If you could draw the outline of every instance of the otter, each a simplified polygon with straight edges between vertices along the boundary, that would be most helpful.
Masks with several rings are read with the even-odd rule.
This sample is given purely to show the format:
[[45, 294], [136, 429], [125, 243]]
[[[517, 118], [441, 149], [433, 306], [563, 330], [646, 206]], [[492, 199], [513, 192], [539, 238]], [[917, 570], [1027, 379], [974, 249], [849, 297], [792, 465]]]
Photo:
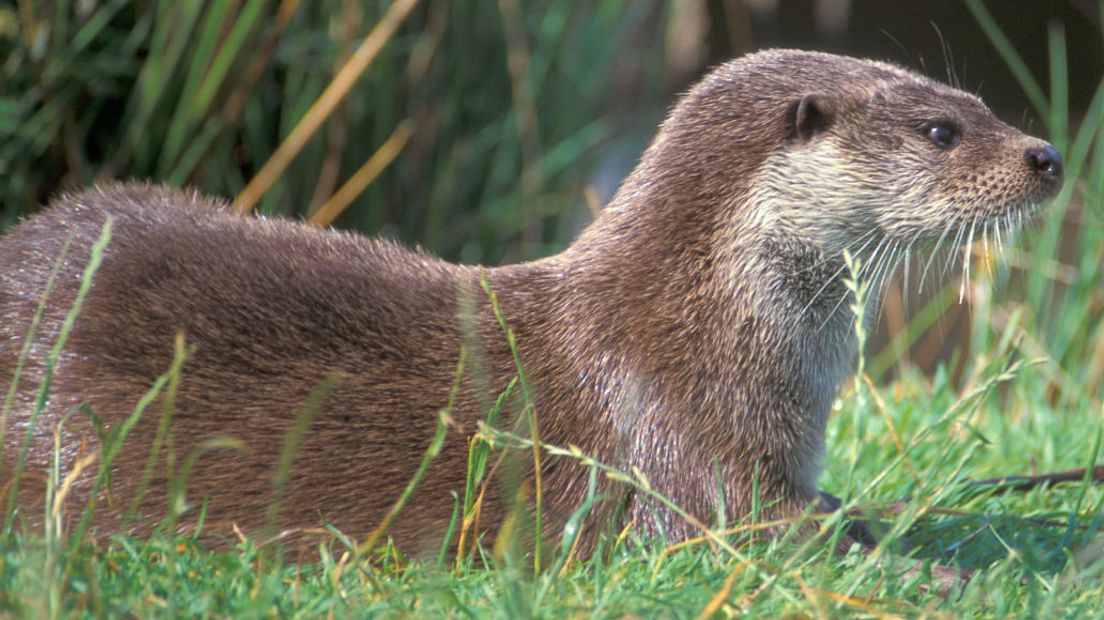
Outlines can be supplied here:
[[[439, 543], [467, 476], [469, 437], [518, 372], [497, 312], [514, 333], [543, 443], [578, 450], [622, 471], [639, 471], [654, 488], [701, 522], [711, 522], [722, 507], [730, 517], [795, 518], [817, 501], [827, 416], [838, 388], [853, 370], [857, 352], [843, 257], [846, 250], [866, 261], [868, 277], [884, 280], [895, 256], [1017, 222], [1054, 196], [1062, 182], [1062, 161], [1056, 149], [999, 121], [978, 98], [891, 64], [808, 51], [776, 50], [755, 53], [717, 67], [681, 98], [607, 208], [562, 253], [532, 262], [489, 268], [453, 264], [391, 242], [285, 220], [237, 217], [221, 201], [142, 183], [109, 185], [61, 197], [0, 240], [0, 379], [10, 380], [55, 265], [58, 270], [25, 360], [4, 436], [5, 486], [31, 422], [50, 347], [60, 332], [100, 229], [111, 219], [114, 233], [52, 377], [48, 400], [33, 427], [19, 501], [25, 515], [40, 511], [41, 483], [60, 423], [62, 475], [132, 413], [139, 399], [171, 364], [178, 332], [193, 349], [173, 399], [170, 437], [179, 462], [215, 437], [235, 437], [246, 449], [205, 453], [195, 462], [187, 492], [193, 523], [202, 501], [207, 531], [262, 528], [281, 447], [313, 390], [332, 373], [343, 379], [323, 400], [293, 460], [277, 525], [293, 538], [325, 523], [360, 538], [380, 523], [418, 467], [447, 403], [453, 420], [442, 449], [389, 533], [402, 549]], [[101, 531], [116, 529], [147, 464], [161, 414], [155, 404], [134, 427], [112, 466], [110, 493], [96, 508]], [[546, 532], [553, 536], [588, 493], [588, 469], [571, 458], [543, 456], [540, 469]], [[674, 542], [698, 535], [697, 527], [646, 496], [603, 479], [606, 512]], [[167, 487], [162, 463], [138, 509], [138, 528], [165, 511]], [[500, 523], [512, 499], [490, 484], [480, 523], [488, 529]], [[69, 505], [80, 509], [92, 488], [91, 469], [75, 477]], [[472, 361], [453, 388], [462, 346]], [[516, 389], [505, 410], [519, 417]], [[599, 527], [583, 532], [591, 544]]]

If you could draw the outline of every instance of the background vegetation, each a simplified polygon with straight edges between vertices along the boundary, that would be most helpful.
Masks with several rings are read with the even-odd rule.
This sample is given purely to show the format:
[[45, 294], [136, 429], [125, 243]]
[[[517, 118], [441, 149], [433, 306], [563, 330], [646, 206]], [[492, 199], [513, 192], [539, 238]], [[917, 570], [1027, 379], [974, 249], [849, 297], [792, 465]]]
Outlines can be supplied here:
[[[514, 2], [425, 2], [393, 36], [335, 113], [263, 198], [261, 210], [303, 216], [317, 208], [406, 121], [412, 132], [401, 158], [357, 198], [342, 224], [420, 242], [445, 256], [493, 263], [508, 255], [549, 253], [544, 243], [562, 244], [580, 225], [581, 192], [599, 151], [616, 129], [606, 101], [619, 83], [630, 88], [618, 94], [656, 102], [663, 72], [662, 36], [665, 10], [656, 1], [576, 3], [562, 0], [523, 10]], [[62, 2], [46, 11], [31, 1], [0, 11], [3, 98], [0, 131], [0, 194], [5, 222], [33, 210], [53, 193], [108, 178], [152, 179], [233, 198], [269, 157], [391, 3], [387, 1], [320, 0], [173, 2]]]
[[[1104, 425], [1104, 289], [1102, 285], [1104, 162], [1101, 4], [1082, 2], [937, 3], [918, 9], [882, 2], [820, 3], [844, 8], [844, 26], [810, 2], [724, 2], [429, 0], [416, 5], [332, 114], [264, 194], [260, 210], [308, 218], [387, 145], [396, 157], [353, 199], [338, 224], [421, 244], [449, 258], [490, 263], [545, 255], [561, 247], [591, 218], [642, 149], [673, 95], [711, 62], [759, 45], [794, 44], [877, 55], [941, 75], [951, 69], [1009, 119], [1050, 137], [1066, 157], [1069, 183], [1040, 226], [999, 257], [978, 243], [961, 305], [960, 277], [950, 272], [935, 291], [891, 290], [864, 366], [872, 380], [845, 391], [831, 425], [824, 488], [885, 514], [894, 539], [908, 539], [916, 557], [980, 570], [972, 582], [946, 601], [927, 570], [905, 576], [906, 559], [827, 558], [823, 549], [782, 540], [727, 548], [702, 542], [678, 550], [617, 539], [592, 561], [578, 562], [561, 552], [537, 575], [519, 555], [486, 550], [485, 563], [409, 561], [389, 546], [361, 557], [340, 542], [322, 550], [319, 564], [287, 565], [249, 539], [225, 553], [202, 550], [193, 540], [164, 536], [95, 546], [56, 530], [13, 534], [0, 541], [0, 609], [19, 615], [397, 615], [542, 616], [585, 615], [937, 615], [1097, 617], [1104, 590], [1101, 489], [1082, 482], [1007, 496], [964, 488], [963, 479], [1097, 464]], [[55, 193], [112, 177], [152, 179], [237, 197], [332, 81], [393, 3], [368, 0], [211, 0], [204, 2], [109, 0], [0, 5], [0, 210], [7, 226]]]

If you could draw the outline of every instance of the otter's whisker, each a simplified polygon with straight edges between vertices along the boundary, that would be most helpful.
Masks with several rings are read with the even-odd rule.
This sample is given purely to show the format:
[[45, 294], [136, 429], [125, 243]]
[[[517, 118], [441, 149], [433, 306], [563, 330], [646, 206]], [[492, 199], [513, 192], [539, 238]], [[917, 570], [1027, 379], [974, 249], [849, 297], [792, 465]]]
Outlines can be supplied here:
[[942, 245], [946, 237], [949, 233], [954, 223], [954, 220], [948, 220], [947, 224], [944, 228], [943, 231], [933, 247], [923, 270], [919, 287], [919, 292], [923, 293], [923, 288], [934, 259], [940, 254]]
[[941, 272], [941, 277], [945, 277], [949, 270], [954, 270], [956, 258], [960, 255], [962, 247], [962, 241], [968, 226], [965, 221], [961, 222], [957, 233], [952, 244], [948, 259]]
[[883, 250], [887, 249], [892, 242], [891, 238], [885, 237], [879, 243], [871, 255], [861, 267], [857, 276], [859, 279], [863, 279], [867, 274], [869, 272], [873, 270], [882, 254]]
[[904, 309], [907, 315], [909, 304], [909, 285], [911, 266], [911, 250], [914, 242], [909, 242], [905, 249], [903, 258], [904, 264], [902, 295]]
[[886, 252], [881, 258], [870, 275], [869, 282], [870, 290], [872, 294], [869, 298], [874, 303], [875, 317], [883, 296], [881, 288], [884, 282], [883, 276], [894, 259], [897, 247], [896, 241], [888, 247]]
[[875, 276], [875, 281], [871, 288], [874, 293], [873, 297], [875, 305], [872, 314], [876, 323], [881, 320], [881, 315], [884, 310], [884, 288], [888, 283], [892, 275], [895, 271], [901, 256], [900, 242], [895, 242], [883, 262]]
[[1005, 249], [1000, 242], [1000, 224], [1004, 221], [1004, 217], [998, 216], [992, 225], [992, 234], [997, 245], [997, 252], [1004, 253]]
[[841, 295], [839, 299], [833, 307], [831, 311], [827, 314], [824, 320], [818, 328], [818, 331], [823, 330], [830, 320], [840, 308], [844, 301], [851, 297], [851, 293], [849, 290], [845, 290]]
[[847, 266], [844, 264], [832, 274], [812, 297], [802, 310], [799, 316], [799, 321], [804, 318], [804, 317], [820, 296], [839, 276]]
[[[883, 283], [883, 275], [888, 272], [888, 267], [893, 263], [899, 247], [899, 241], [886, 238], [881, 242], [868, 262], [860, 268], [857, 278], [867, 283], [870, 293], [867, 299], [874, 304], [868, 316], [879, 316], [881, 309], [881, 287]], [[831, 317], [847, 297], [849, 292], [845, 292], [834, 308], [830, 315]]]
[[874, 263], [868, 276], [868, 283], [871, 289], [873, 298], [880, 297], [880, 292], [877, 288], [881, 271], [883, 270], [892, 257], [898, 242], [892, 239], [883, 252]]
[[[847, 268], [846, 264], [842, 264], [830, 277], [826, 278], [821, 286], [802, 309], [798, 317], [798, 322], [803, 319], [824, 292], [833, 284], [837, 282], [840, 275]], [[859, 256], [863, 256], [866, 249], [874, 239], [878, 229], [873, 229], [850, 243], [845, 247], [845, 251], [851, 251], [853, 255]], [[817, 263], [817, 265], [823, 265], [831, 258], [826, 257]], [[813, 268], [811, 267], [793, 273], [800, 273]], [[861, 246], [856, 251], [855, 247], [861, 242]]]
[[945, 263], [949, 260], [949, 247], [939, 252], [937, 258], [936, 256], [934, 273], [941, 273], [945, 272], [946, 267]]
[[[786, 275], [796, 275], [809, 272], [819, 268], [831, 261], [837, 260], [839, 256], [845, 251], [849, 251], [854, 255], [860, 255], [874, 238], [879, 231], [875, 228], [860, 236], [846, 245], [840, 250], [839, 254], [825, 254], [823, 258], [806, 267], [790, 272]], [[854, 248], [862, 242], [862, 247], [857, 252]]]
[[[891, 239], [887, 237], [883, 237], [870, 255], [860, 267], [856, 273], [852, 274], [856, 281], [856, 284], [866, 281], [866, 274], [871, 271], [871, 265], [876, 265], [878, 261], [878, 257], [882, 255], [882, 251], [892, 243]], [[833, 307], [827, 314], [818, 329], [819, 332], [824, 328], [839, 309], [845, 300], [851, 297], [851, 290], [845, 289], [841, 294], [839, 299]]]
[[964, 299], [968, 281], [972, 257], [972, 246], [973, 240], [976, 230], [977, 216], [975, 215], [971, 222], [969, 234], [967, 236], [965, 253], [963, 254], [964, 265], [959, 294], [959, 303], [962, 303]]
[[[857, 255], [861, 255], [869, 244], [875, 239], [878, 229], [875, 228], [859, 237], [847, 246], [848, 251], [852, 251], [852, 254]], [[855, 251], [855, 247], [862, 243], [861, 247]]]
[[877, 296], [881, 298], [882, 287], [888, 283], [889, 276], [895, 271], [900, 260], [901, 254], [901, 241], [895, 241], [892, 246], [890, 251], [886, 256], [880, 269], [875, 275], [879, 280], [875, 281]]
[[984, 249], [984, 261], [986, 272], [989, 278], [992, 279], [993, 275], [991, 255], [989, 244], [989, 220], [985, 220], [983, 223], [982, 237]]

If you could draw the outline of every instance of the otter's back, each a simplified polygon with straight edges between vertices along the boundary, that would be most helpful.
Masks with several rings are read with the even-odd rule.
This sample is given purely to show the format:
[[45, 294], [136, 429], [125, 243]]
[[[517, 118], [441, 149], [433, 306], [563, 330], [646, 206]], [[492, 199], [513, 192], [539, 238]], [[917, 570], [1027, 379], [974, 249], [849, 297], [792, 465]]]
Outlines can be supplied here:
[[22, 337], [62, 251], [68, 246], [46, 309], [41, 332], [43, 338], [54, 335], [77, 290], [92, 247], [109, 216], [113, 221], [112, 238], [72, 337], [75, 350], [109, 338], [111, 346], [94, 350], [101, 364], [151, 364], [154, 378], [164, 370], [164, 353], [179, 330], [211, 361], [239, 364], [243, 372], [281, 371], [293, 359], [331, 360], [338, 369], [354, 362], [396, 363], [396, 349], [418, 351], [456, 322], [446, 309], [455, 307], [460, 268], [388, 242], [321, 230], [285, 220], [256, 220], [236, 216], [223, 205], [189, 193], [142, 185], [115, 185], [60, 199], [46, 211], [19, 226], [0, 242], [0, 309], [4, 344]]
[[[458, 282], [474, 272], [389, 242], [318, 229], [293, 221], [244, 218], [195, 194], [142, 185], [117, 185], [63, 197], [0, 239], [0, 378], [5, 390], [53, 269], [58, 269], [27, 359], [5, 440], [7, 468], [27, 424], [49, 351], [77, 294], [92, 247], [109, 218], [113, 221], [111, 239], [57, 366], [46, 411], [36, 426], [28, 470], [45, 468], [56, 424], [79, 403], [87, 403], [110, 429], [130, 414], [138, 399], [172, 364], [175, 336], [181, 332], [194, 352], [185, 366], [172, 422], [182, 456], [216, 435], [244, 439], [251, 449], [240, 466], [271, 472], [275, 454], [311, 392], [331, 373], [345, 378], [327, 402], [302, 450], [328, 460], [289, 482], [289, 494], [312, 511], [307, 495], [333, 481], [332, 467], [348, 472], [348, 480], [359, 481], [419, 457], [393, 438], [396, 432], [421, 445], [432, 436], [436, 411], [446, 403], [459, 348]], [[270, 475], [262, 474], [246, 480], [233, 476], [234, 496], [221, 502], [228, 516], [261, 512], [270, 494]], [[138, 425], [116, 466], [140, 472], [156, 429], [156, 407]], [[217, 492], [230, 476], [215, 464], [195, 473], [201, 494]], [[328, 505], [334, 516], [361, 514], [378, 504], [362, 497], [358, 503]], [[89, 420], [78, 414], [66, 421], [66, 431], [95, 438]], [[348, 435], [365, 438], [338, 456], [326, 449]], [[81, 442], [68, 441], [62, 459], [71, 462]], [[387, 477], [377, 491], [387, 497], [398, 496]]]

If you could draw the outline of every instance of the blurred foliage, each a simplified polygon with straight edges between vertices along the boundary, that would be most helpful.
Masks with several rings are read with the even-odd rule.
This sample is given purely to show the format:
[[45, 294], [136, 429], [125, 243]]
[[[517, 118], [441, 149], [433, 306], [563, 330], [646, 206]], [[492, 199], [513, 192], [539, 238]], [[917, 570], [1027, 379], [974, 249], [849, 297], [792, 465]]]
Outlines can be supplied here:
[[[561, 246], [587, 219], [583, 190], [597, 152], [616, 132], [606, 104], [615, 86], [640, 109], [661, 99], [663, 68], [663, 3], [648, 1], [460, 2], [433, 0], [421, 3], [334, 114], [265, 197], [261, 210], [302, 216], [328, 198], [406, 118], [414, 121], [414, 135], [397, 161], [352, 206], [340, 224], [418, 242], [447, 257], [488, 263], [549, 253], [548, 243]], [[22, 0], [15, 7], [0, 7], [0, 200], [4, 225], [37, 208], [54, 193], [106, 179], [149, 179], [230, 197], [237, 194], [330, 81], [337, 69], [390, 5], [388, 0], [209, 0], [202, 2], [111, 0], [59, 0], [48, 5]]]

